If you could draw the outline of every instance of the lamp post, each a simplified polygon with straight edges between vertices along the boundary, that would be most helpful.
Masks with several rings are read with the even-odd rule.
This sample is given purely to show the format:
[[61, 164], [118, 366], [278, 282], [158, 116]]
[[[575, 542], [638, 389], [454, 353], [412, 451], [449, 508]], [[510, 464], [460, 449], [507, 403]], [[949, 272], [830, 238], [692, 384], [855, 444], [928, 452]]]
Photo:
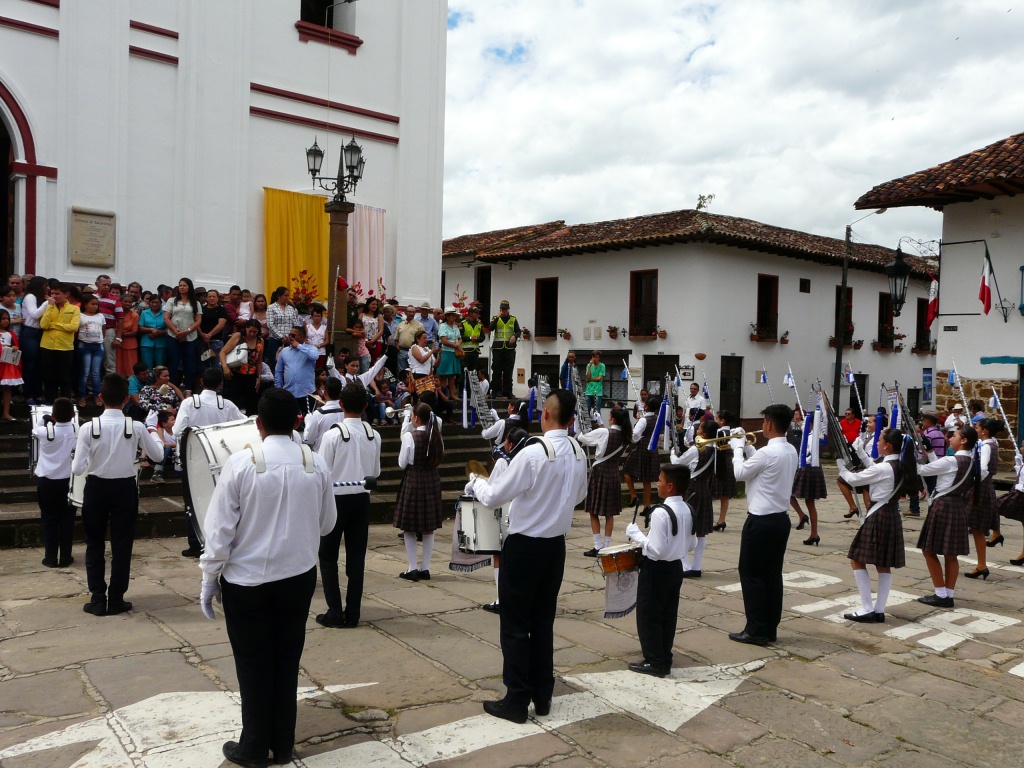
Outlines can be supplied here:
[[851, 250], [852, 226], [872, 215], [879, 215], [885, 213], [887, 209], [881, 207], [845, 226], [845, 235], [842, 268], [839, 309], [837, 320], [836, 353], [834, 371], [832, 401], [832, 407], [838, 411], [843, 363], [842, 362], [845, 334], [845, 328], [847, 324], [847, 292], [850, 250]]
[[[319, 176], [324, 154], [315, 140], [313, 145], [306, 150], [307, 169], [315, 184], [334, 196], [323, 207], [329, 216], [329, 276], [332, 281], [336, 274], [347, 279], [347, 240], [348, 218], [356, 206], [346, 199], [346, 193], [353, 193], [363, 174], [366, 162], [362, 149], [353, 138], [340, 150], [337, 177]], [[343, 334], [347, 325], [347, 312], [342, 312], [339, 318], [336, 306], [331, 315], [335, 320], [331, 329], [331, 342], [336, 344], [339, 336]], [[338, 296], [338, 286], [334, 284], [335, 302], [343, 299], [347, 306], [347, 290], [342, 298]]]
[[885, 265], [884, 270], [889, 282], [890, 296], [894, 317], [900, 316], [905, 301], [908, 282], [911, 271], [911, 267], [904, 260], [901, 247], [898, 246], [894, 260]]

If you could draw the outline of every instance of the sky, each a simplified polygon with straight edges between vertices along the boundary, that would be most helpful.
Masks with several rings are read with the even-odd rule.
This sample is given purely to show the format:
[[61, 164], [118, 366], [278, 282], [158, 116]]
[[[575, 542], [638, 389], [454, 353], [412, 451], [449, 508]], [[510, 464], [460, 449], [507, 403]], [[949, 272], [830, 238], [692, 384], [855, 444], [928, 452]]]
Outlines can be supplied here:
[[[1024, 130], [1024, 9], [1007, 0], [732, 0], [718, 3], [666, 0], [449, 0], [445, 144], [444, 237], [563, 219], [571, 225], [695, 207], [699, 195], [714, 195], [709, 211], [823, 235], [843, 237], [844, 228], [866, 214], [853, 208], [854, 201], [875, 185], [938, 164]], [[941, 214], [929, 208], [901, 208], [856, 223], [853, 240], [895, 247], [901, 237], [935, 241], [941, 234]]]

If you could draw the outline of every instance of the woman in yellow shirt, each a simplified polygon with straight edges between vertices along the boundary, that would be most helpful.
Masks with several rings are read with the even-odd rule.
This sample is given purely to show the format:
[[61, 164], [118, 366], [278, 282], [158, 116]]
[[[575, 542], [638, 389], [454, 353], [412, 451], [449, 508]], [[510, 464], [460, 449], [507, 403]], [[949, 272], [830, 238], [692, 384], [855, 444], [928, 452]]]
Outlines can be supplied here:
[[74, 338], [80, 324], [80, 309], [68, 301], [66, 284], [55, 281], [50, 284], [50, 294], [47, 300], [48, 305], [39, 320], [40, 327], [43, 331], [40, 346], [40, 360], [43, 374], [46, 404], [52, 404], [57, 397], [73, 398], [72, 387], [72, 374], [74, 358]]

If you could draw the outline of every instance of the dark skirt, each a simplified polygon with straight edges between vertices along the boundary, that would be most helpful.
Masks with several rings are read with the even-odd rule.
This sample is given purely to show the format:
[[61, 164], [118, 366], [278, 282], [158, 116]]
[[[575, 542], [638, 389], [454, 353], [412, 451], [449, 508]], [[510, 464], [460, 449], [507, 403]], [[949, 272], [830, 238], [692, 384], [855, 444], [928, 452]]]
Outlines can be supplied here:
[[1024, 493], [1016, 489], [1012, 489], [1011, 491], [997, 498], [995, 505], [998, 514], [1002, 517], [1024, 523]]
[[442, 527], [442, 511], [441, 484], [438, 469], [414, 464], [407, 468], [397, 496], [393, 519], [393, 526], [407, 532], [430, 533]]
[[635, 480], [648, 481], [657, 481], [660, 473], [660, 460], [657, 452], [648, 451], [645, 442], [646, 438], [641, 438], [640, 442], [634, 444], [633, 449], [625, 462], [623, 473], [631, 477]]
[[814, 500], [827, 498], [827, 489], [824, 474], [821, 467], [808, 466], [796, 469], [791, 496], [795, 498], [806, 500]]
[[974, 502], [973, 493], [969, 494], [966, 498], [968, 517], [968, 527], [971, 532], [977, 531], [982, 532], [987, 536], [993, 528], [998, 528], [998, 520], [999, 514], [996, 508], [996, 495], [992, 478], [986, 478], [980, 485], [977, 502]]
[[730, 449], [729, 451], [720, 451], [717, 458], [716, 469], [716, 484], [715, 495], [719, 498], [734, 498], [737, 494], [737, 484], [734, 473], [733, 464], [733, 454]]
[[618, 455], [593, 467], [589, 478], [585, 509], [588, 514], [599, 516], [616, 516], [621, 513], [622, 505], [621, 479], [618, 467]]
[[905, 566], [905, 547], [901, 516], [899, 510], [899, 500], [897, 496], [867, 518], [854, 536], [848, 554], [848, 558], [858, 562], [882, 567], [901, 568]]
[[[713, 487], [713, 483], [707, 482], [701, 483], [699, 478], [693, 493], [687, 500], [692, 510], [692, 535], [698, 537], [704, 537], [712, 532], [714, 523], [713, 498], [711, 494]], [[709, 480], [714, 480], [712, 476]]]
[[931, 504], [921, 530], [917, 545], [919, 549], [939, 555], [969, 555], [969, 545], [967, 521], [967, 510], [962, 497], [954, 493], [942, 497]]

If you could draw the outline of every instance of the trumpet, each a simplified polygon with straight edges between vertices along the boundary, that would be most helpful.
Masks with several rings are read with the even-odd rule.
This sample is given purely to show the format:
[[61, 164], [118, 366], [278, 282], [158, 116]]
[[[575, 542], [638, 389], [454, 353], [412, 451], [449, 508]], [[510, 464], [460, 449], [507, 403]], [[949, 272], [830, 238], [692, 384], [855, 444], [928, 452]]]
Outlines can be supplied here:
[[[702, 450], [705, 446], [729, 442], [735, 437], [739, 437], [739, 435], [730, 435], [732, 434], [714, 438], [705, 438], [699, 435], [695, 437], [694, 442], [698, 450]], [[762, 434], [763, 430], [759, 430], [751, 432], [744, 432], [748, 444], [754, 444], [757, 439], [757, 435]]]
[[[388, 418], [393, 418], [397, 412], [396, 409], [391, 406], [387, 406], [385, 409], [385, 416]], [[409, 405], [406, 405], [400, 410], [405, 413], [411, 412], [413, 406]]]

